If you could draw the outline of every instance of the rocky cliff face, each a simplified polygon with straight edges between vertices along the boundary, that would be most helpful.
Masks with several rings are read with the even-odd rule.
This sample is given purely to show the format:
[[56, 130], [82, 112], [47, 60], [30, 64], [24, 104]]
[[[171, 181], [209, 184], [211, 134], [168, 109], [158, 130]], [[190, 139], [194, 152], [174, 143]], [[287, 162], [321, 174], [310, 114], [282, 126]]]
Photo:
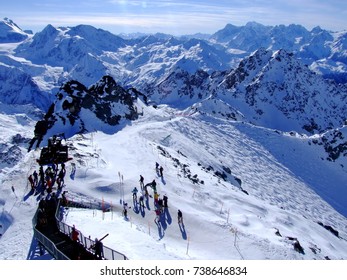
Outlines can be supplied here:
[[260, 49], [244, 60], [243, 60], [235, 70], [228, 74], [218, 91], [220, 96], [224, 96], [232, 102], [236, 100], [252, 111], [248, 115], [249, 119], [257, 124], [272, 128], [283, 130], [292, 130], [309, 133], [317, 133], [343, 125], [347, 111], [346, 101], [347, 97], [347, 87], [325, 79], [310, 70], [300, 61], [296, 59], [293, 55], [284, 50], [274, 51]]
[[326, 153], [326, 157], [324, 159], [335, 162], [338, 162], [344, 168], [347, 164], [347, 127], [345, 124], [343, 127], [330, 130], [310, 140], [309, 144], [319, 145], [323, 147]]
[[42, 140], [46, 140], [53, 135], [64, 135], [64, 137], [70, 137], [76, 134], [91, 131], [100, 130], [106, 133], [117, 130], [117, 126], [125, 122], [137, 119], [138, 115], [137, 109], [134, 103], [136, 98], [132, 91], [129, 92], [117, 84], [111, 76], [104, 76], [99, 81], [88, 88], [84, 85], [77, 81], [70, 81], [62, 85], [56, 96], [56, 100], [50, 107], [44, 118], [37, 123], [35, 129], [35, 137], [32, 141], [29, 149], [31, 149], [37, 140], [36, 146], [39, 146]]

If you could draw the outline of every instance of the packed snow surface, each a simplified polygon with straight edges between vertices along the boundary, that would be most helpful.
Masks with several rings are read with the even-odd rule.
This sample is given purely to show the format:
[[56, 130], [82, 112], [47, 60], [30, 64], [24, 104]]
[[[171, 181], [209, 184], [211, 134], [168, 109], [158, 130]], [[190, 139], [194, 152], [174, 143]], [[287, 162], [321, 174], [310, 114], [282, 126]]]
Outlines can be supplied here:
[[[125, 254], [129, 259], [295, 259], [347, 259], [347, 243], [346, 238], [347, 220], [346, 189], [344, 184], [347, 176], [343, 169], [328, 161], [319, 160], [322, 152], [320, 147], [307, 145], [308, 137], [290, 135], [240, 122], [230, 121], [194, 114], [186, 114], [163, 105], [156, 108], [144, 106], [139, 100], [137, 106], [143, 108], [143, 116], [119, 129], [118, 133], [97, 131], [67, 139], [72, 160], [68, 162], [64, 188], [70, 200], [78, 201], [103, 202], [112, 207], [106, 212], [90, 209], [67, 208], [63, 220], [70, 225], [74, 225], [85, 235], [94, 239], [109, 234], [103, 241], [104, 245]], [[33, 235], [31, 221], [41, 197], [28, 194], [30, 190], [26, 177], [39, 167], [36, 163], [40, 150], [28, 152], [14, 169], [3, 168], [0, 175], [1, 181], [0, 196], [2, 235], [0, 239], [0, 259], [43, 259], [51, 256], [39, 256]], [[168, 196], [168, 206], [157, 225], [154, 221], [156, 217], [153, 197], [149, 197], [143, 210], [132, 201], [132, 191], [135, 186], [140, 190], [139, 179], [140, 175], [144, 176], [146, 184], [156, 179], [158, 194]], [[5, 120], [11, 128], [4, 128], [2, 137], [11, 130], [18, 129], [24, 135], [32, 135], [33, 125], [22, 125], [14, 115], [7, 115]], [[304, 254], [294, 251], [292, 238], [297, 238], [304, 250]], [[164, 169], [164, 176], [160, 178], [154, 169], [157, 161]], [[317, 223], [328, 225], [339, 231], [339, 238]], [[127, 219], [122, 215], [123, 201], [130, 206]], [[183, 212], [183, 226], [177, 223], [177, 209]], [[336, 174], [332, 184], [329, 174]], [[226, 180], [215, 174], [224, 174]], [[148, 187], [150, 195], [154, 195], [152, 189]], [[241, 186], [236, 179], [241, 179]]]

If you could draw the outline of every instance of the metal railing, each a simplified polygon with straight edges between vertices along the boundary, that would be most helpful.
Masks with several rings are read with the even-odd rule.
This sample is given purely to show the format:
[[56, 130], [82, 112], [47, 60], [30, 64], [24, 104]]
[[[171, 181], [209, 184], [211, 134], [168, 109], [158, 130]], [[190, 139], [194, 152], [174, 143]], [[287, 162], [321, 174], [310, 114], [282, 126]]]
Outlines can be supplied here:
[[[69, 258], [62, 252], [58, 249], [54, 243], [36, 228], [37, 222], [37, 217], [38, 209], [37, 209], [33, 218], [32, 221], [34, 233], [34, 236], [42, 246], [44, 246], [47, 251], [56, 259], [61, 260], [68, 260]], [[104, 259], [111, 260], [128, 260], [128, 258], [123, 254], [113, 249], [103, 245], [103, 251]], [[64, 233], [65, 235], [70, 236], [73, 227], [65, 223], [59, 219], [60, 205], [60, 201], [59, 199], [55, 214], [55, 218], [60, 232]], [[95, 243], [92, 239], [84, 235], [79, 230], [79, 242], [83, 245], [85, 249], [93, 253], [92, 249]], [[83, 205], [87, 208], [90, 205]]]
[[41, 232], [36, 228], [37, 223], [37, 219], [38, 209], [37, 209], [34, 216], [32, 220], [33, 229], [34, 233], [34, 237], [40, 244], [42, 246], [49, 252], [51, 256], [58, 260], [69, 260], [69, 257], [68, 257], [56, 247], [55, 243], [53, 242], [48, 238]]
[[[113, 260], [127, 260], [128, 258], [123, 254], [117, 251], [106, 246], [103, 246], [103, 251], [104, 259]], [[78, 231], [79, 233], [79, 241], [84, 247], [87, 251], [94, 252], [92, 249], [95, 243], [96, 242], [89, 237], [85, 236], [82, 232]], [[70, 236], [72, 231], [73, 227], [61, 221], [57, 221], [59, 230], [63, 233], [69, 236]]]

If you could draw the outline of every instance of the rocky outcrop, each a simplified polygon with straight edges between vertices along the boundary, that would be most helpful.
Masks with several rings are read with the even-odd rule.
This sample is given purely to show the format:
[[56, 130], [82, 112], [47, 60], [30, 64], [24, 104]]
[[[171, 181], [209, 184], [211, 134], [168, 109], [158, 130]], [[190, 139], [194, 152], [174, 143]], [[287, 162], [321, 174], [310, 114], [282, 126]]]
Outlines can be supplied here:
[[56, 101], [51, 105], [44, 118], [37, 123], [35, 129], [35, 135], [30, 144], [29, 151], [37, 140], [37, 146], [39, 146], [42, 140], [47, 139], [53, 135], [64, 135], [64, 137], [70, 137], [76, 134], [98, 130], [108, 133], [113, 128], [125, 121], [129, 121], [137, 119], [139, 115], [135, 104], [136, 96], [133, 91], [129, 92], [117, 84], [111, 76], [104, 76], [99, 81], [88, 88], [79, 82], [74, 80], [63, 84], [56, 95]]

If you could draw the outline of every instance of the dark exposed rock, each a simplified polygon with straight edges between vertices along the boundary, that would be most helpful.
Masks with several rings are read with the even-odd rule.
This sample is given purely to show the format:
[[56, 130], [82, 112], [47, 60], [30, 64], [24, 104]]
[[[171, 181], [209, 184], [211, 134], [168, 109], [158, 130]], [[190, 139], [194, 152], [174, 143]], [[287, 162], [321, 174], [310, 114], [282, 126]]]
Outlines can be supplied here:
[[325, 225], [321, 222], [318, 222], [319, 226], [320, 225], [329, 231], [337, 237], [339, 237], [339, 232], [333, 228], [333, 227], [329, 225]]
[[43, 120], [38, 121], [35, 127], [35, 135], [30, 144], [29, 151], [36, 140], [38, 148], [43, 138], [47, 139], [52, 136], [49, 131], [54, 127], [56, 127], [55, 135], [57, 130], [66, 137], [70, 137], [77, 133], [82, 133], [97, 128], [92, 127], [94, 117], [97, 122], [103, 123], [112, 127], [119, 125], [122, 120], [126, 120], [130, 121], [138, 118], [139, 114], [134, 103], [135, 99], [140, 96], [139, 92], [132, 90], [129, 92], [117, 84], [111, 76], [104, 76], [99, 81], [88, 88], [84, 85], [77, 81], [72, 80], [62, 85], [59, 91], [56, 95], [56, 101], [50, 107]]
[[347, 145], [346, 130], [346, 126], [342, 127], [344, 128], [334, 129], [330, 130], [321, 135], [321, 137], [313, 139], [313, 140], [308, 143], [310, 144], [314, 144], [319, 146], [323, 146], [325, 151], [327, 155], [326, 159], [330, 161], [335, 161], [340, 158], [347, 157]]
[[0, 156], [0, 161], [1, 165], [8, 166], [13, 166], [17, 163], [24, 157], [22, 153], [20, 148], [16, 145], [11, 145], [13, 146], [9, 146], [1, 147]]
[[[197, 184], [204, 184], [204, 181], [199, 179], [197, 174], [192, 175], [191, 170], [190, 170], [188, 165], [180, 162], [180, 160], [174, 157], [167, 151], [162, 147], [161, 146], [157, 146], [158, 149], [163, 156], [172, 160], [175, 167], [178, 168], [185, 178], [188, 178], [192, 183]], [[183, 153], [178, 153], [181, 154]]]

